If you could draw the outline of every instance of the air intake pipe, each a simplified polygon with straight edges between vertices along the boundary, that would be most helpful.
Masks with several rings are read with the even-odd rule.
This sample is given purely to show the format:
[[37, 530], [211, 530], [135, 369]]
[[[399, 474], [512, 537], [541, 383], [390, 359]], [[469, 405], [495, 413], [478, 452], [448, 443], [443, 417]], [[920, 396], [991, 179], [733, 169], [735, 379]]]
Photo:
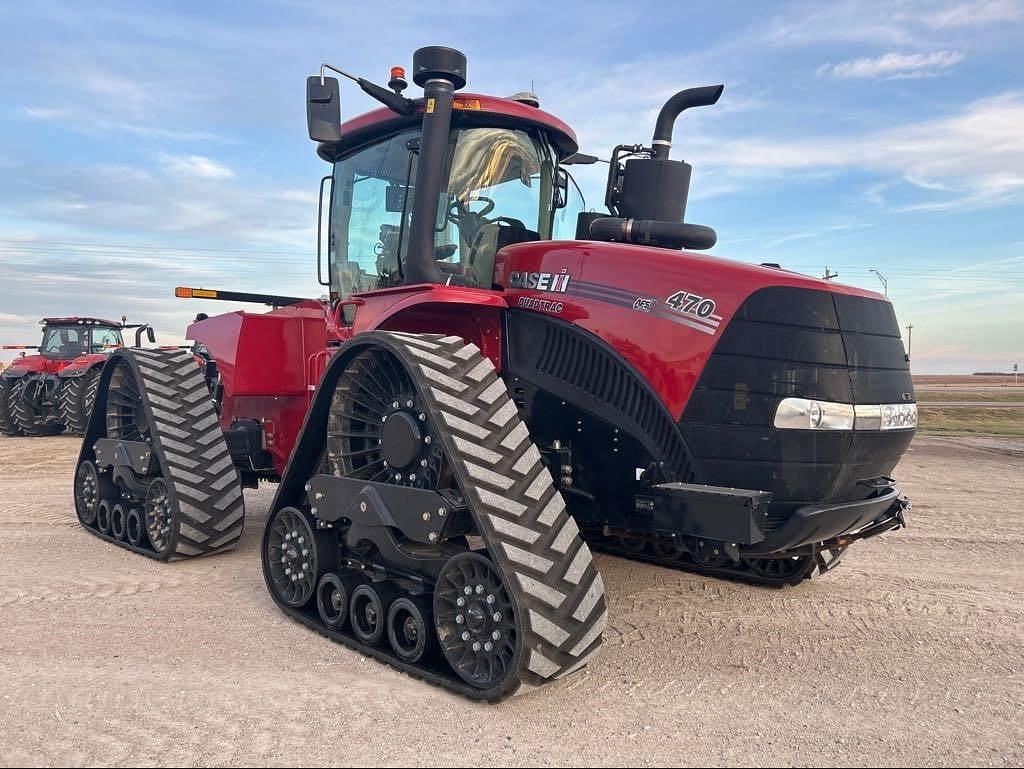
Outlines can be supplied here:
[[700, 225], [686, 223], [651, 220], [626, 219], [618, 217], [601, 217], [591, 221], [589, 227], [591, 237], [604, 241], [630, 243], [672, 249], [682, 249], [704, 250], [712, 248], [717, 241], [717, 234], [712, 228]]
[[434, 241], [438, 204], [441, 196], [455, 91], [465, 86], [467, 62], [464, 54], [454, 49], [438, 46], [419, 48], [413, 55], [413, 81], [424, 89], [424, 112], [415, 187], [415, 197], [410, 226], [409, 244], [403, 282], [407, 284], [445, 282], [437, 265]]

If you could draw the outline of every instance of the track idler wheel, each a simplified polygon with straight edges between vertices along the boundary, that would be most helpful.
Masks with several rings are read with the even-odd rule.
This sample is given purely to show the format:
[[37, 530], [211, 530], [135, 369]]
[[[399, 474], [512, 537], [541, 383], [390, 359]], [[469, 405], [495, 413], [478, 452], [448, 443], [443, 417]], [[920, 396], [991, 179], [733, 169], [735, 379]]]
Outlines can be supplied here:
[[345, 625], [348, 617], [348, 608], [350, 593], [349, 589], [342, 578], [336, 573], [327, 573], [322, 576], [317, 587], [317, 606], [319, 615], [324, 624], [330, 629], [337, 630]]
[[142, 543], [144, 536], [143, 516], [139, 508], [133, 507], [127, 511], [126, 520], [126, 538], [128, 542], [134, 546], [138, 546]]
[[90, 526], [95, 523], [99, 507], [102, 500], [104, 486], [101, 482], [94, 462], [86, 461], [80, 464], [76, 472], [74, 487], [74, 497], [76, 512], [81, 523], [86, 526]]
[[170, 501], [167, 487], [165, 482], [159, 478], [150, 483], [144, 509], [144, 517], [145, 529], [150, 543], [157, 555], [163, 555], [173, 551], [176, 529], [173, 512], [173, 506]]
[[434, 611], [435, 625], [442, 650], [449, 664], [462, 679], [476, 688], [487, 689], [498, 686], [507, 675], [512, 674], [523, 651], [521, 647], [522, 630], [515, 606], [497, 570], [489, 559], [476, 553], [458, 554], [447, 562], [439, 576], [434, 596]]
[[330, 552], [323, 533], [314, 531], [307, 516], [295, 508], [284, 508], [275, 513], [269, 522], [265, 538], [265, 558], [274, 591], [283, 602], [294, 608], [302, 607], [313, 597], [320, 573], [332, 567]]
[[392, 649], [399, 658], [408, 663], [415, 663], [424, 657], [433, 645], [434, 629], [428, 620], [429, 614], [426, 608], [428, 602], [403, 596], [392, 603], [387, 615], [387, 634]]
[[126, 512], [122, 504], [118, 503], [111, 508], [110, 523], [110, 532], [117, 540], [124, 540], [127, 526]]

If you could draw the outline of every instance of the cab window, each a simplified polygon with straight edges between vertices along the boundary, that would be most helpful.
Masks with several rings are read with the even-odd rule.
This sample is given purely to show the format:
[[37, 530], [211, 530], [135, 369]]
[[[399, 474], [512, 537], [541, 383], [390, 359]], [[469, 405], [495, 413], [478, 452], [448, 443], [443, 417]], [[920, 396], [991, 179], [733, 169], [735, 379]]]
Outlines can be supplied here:
[[414, 180], [416, 171], [415, 154], [409, 151], [408, 142], [419, 135], [418, 130], [402, 133], [346, 157], [336, 163], [333, 176], [331, 225], [329, 251], [332, 295], [344, 298], [355, 293], [401, 284], [401, 258], [408, 246], [407, 232], [414, 202], [406, 180]]
[[118, 347], [122, 345], [122, 339], [119, 331], [112, 328], [93, 328], [91, 335], [91, 351], [94, 353], [102, 353], [114, 347]]

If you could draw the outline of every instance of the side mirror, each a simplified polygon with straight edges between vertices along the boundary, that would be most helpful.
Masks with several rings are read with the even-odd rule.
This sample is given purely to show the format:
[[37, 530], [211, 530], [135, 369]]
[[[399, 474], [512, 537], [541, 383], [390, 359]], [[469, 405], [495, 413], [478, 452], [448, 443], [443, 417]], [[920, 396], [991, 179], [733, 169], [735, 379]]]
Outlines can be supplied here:
[[559, 168], [557, 173], [556, 182], [554, 193], [554, 209], [560, 209], [568, 205], [569, 179], [568, 172], [561, 168]]
[[147, 328], [147, 337], [150, 343], [155, 344], [156, 342], [155, 331], [151, 326]]
[[341, 140], [340, 88], [338, 79], [328, 77], [312, 76], [307, 78], [307, 121], [309, 137], [316, 142], [331, 142]]

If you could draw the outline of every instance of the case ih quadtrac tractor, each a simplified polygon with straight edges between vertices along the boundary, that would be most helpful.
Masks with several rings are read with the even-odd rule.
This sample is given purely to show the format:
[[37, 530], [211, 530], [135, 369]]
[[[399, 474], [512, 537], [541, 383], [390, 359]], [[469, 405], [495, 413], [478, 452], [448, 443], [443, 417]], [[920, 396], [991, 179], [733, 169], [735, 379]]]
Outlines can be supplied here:
[[136, 329], [136, 345], [140, 345], [142, 333], [147, 330], [151, 342], [154, 338], [152, 330], [147, 324], [127, 325], [123, 317], [120, 323], [101, 319], [80, 317], [43, 318], [43, 336], [41, 345], [4, 345], [2, 349], [38, 350], [38, 354], [16, 358], [0, 377], [0, 432], [9, 436], [26, 435], [30, 436], [51, 435], [66, 431], [83, 435], [95, 394], [100, 372], [110, 350], [123, 345], [122, 333], [124, 329]]
[[[326, 236], [328, 301], [248, 296], [280, 306], [269, 312], [200, 316], [188, 330], [196, 351], [116, 351], [105, 367], [76, 475], [76, 506], [81, 522], [98, 536], [158, 559], [180, 558], [230, 549], [243, 531], [242, 485], [280, 480], [261, 544], [268, 591], [283, 612], [336, 641], [472, 697], [494, 700], [564, 676], [583, 665], [598, 647], [606, 620], [604, 589], [590, 547], [712, 575], [781, 587], [832, 567], [850, 542], [900, 528], [906, 504], [889, 475], [914, 435], [916, 409], [907, 360], [892, 307], [881, 295], [788, 272], [694, 254], [715, 244], [712, 229], [683, 222], [691, 166], [669, 158], [673, 124], [683, 109], [716, 103], [721, 86], [681, 91], [661, 111], [651, 146], [619, 146], [611, 158], [606, 214], [579, 213], [575, 239], [555, 240], [556, 225], [573, 211], [567, 165], [584, 161], [571, 128], [530, 101], [457, 93], [466, 83], [466, 58], [450, 48], [428, 47], [414, 53], [412, 77], [424, 95], [409, 101], [403, 71], [393, 70], [389, 89], [346, 74], [386, 106], [341, 125], [338, 81], [320, 74], [307, 82], [309, 133], [331, 170]], [[178, 295], [219, 298], [218, 292], [184, 289]]]

